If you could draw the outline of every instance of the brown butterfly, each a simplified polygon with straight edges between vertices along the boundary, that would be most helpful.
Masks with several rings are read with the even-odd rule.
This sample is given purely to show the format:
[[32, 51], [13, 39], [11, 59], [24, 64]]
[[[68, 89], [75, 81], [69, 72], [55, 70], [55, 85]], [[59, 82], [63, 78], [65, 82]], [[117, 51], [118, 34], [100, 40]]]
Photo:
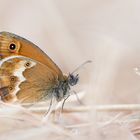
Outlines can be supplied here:
[[63, 75], [62, 72], [56, 64], [42, 51], [35, 45], [29, 41], [23, 38], [11, 33], [5, 32], [1, 32], [0, 35], [0, 54], [1, 58], [0, 65], [0, 96], [2, 101], [8, 102], [20, 100], [24, 103], [34, 103], [39, 101], [43, 101], [53, 97], [55, 97], [57, 101], [60, 101], [70, 95], [70, 87], [76, 85], [79, 79], [78, 75], [70, 74], [67, 76]]

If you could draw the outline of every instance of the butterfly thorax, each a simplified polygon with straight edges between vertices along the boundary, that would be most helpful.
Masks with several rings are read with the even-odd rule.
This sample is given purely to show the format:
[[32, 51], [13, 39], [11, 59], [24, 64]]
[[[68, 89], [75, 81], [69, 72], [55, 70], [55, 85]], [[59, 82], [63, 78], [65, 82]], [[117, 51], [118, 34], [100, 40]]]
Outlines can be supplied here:
[[57, 101], [61, 101], [61, 100], [66, 98], [70, 95], [70, 91], [71, 87], [72, 86], [76, 85], [79, 79], [78, 75], [74, 76], [73, 74], [69, 74], [68, 76], [64, 76], [64, 80], [59, 81], [58, 87], [57, 85], [53, 90], [54, 96], [55, 96]]

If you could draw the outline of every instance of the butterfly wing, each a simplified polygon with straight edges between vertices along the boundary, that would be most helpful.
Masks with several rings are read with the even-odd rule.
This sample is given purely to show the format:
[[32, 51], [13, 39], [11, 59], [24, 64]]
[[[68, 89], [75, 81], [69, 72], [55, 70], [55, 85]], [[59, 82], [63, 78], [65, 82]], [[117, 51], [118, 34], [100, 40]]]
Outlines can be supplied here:
[[31, 58], [44, 64], [48, 66], [48, 67], [56, 72], [59, 78], [59, 79], [63, 78], [62, 73], [58, 66], [53, 62], [47, 54], [46, 54], [34, 44], [31, 42], [19, 36], [12, 33], [6, 32], [0, 32], [0, 58], [2, 59], [9, 56], [18, 55], [25, 56]]
[[18, 99], [20, 101], [26, 103], [34, 103], [38, 101], [49, 99], [51, 96], [52, 98], [52, 91], [55, 86], [57, 86], [58, 82], [58, 77], [55, 72], [45, 65], [41, 63], [26, 57], [18, 56], [13, 56], [3, 59], [0, 63], [0, 95], [2, 100], [5, 101], [14, 101]]

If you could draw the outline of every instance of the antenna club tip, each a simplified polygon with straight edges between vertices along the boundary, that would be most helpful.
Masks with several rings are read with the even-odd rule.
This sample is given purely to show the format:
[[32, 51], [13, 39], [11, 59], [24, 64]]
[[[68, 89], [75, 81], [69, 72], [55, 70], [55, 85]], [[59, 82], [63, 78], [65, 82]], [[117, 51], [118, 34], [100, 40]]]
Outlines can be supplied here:
[[90, 60], [87, 60], [86, 63], [92, 63], [94, 61]]

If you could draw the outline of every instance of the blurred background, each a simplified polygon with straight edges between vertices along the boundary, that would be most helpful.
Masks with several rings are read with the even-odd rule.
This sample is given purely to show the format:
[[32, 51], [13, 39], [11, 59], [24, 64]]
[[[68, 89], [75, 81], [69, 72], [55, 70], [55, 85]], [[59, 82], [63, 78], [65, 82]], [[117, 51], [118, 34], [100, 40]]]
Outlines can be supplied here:
[[140, 9], [140, 0], [117, 0], [113, 1], [109, 0], [72, 0], [68, 1], [64, 0], [41, 0], [37, 1], [31, 0], [0, 0], [0, 31], [8, 31], [19, 35], [33, 42], [46, 52], [62, 70], [66, 74], [73, 71], [78, 66], [86, 60], [93, 60], [91, 64], [85, 66], [85, 68], [80, 75], [86, 84], [86, 92], [85, 99], [90, 99], [90, 103], [95, 104], [109, 104], [140, 103], [140, 77], [135, 70], [139, 70], [140, 64], [140, 15], [139, 17]]

